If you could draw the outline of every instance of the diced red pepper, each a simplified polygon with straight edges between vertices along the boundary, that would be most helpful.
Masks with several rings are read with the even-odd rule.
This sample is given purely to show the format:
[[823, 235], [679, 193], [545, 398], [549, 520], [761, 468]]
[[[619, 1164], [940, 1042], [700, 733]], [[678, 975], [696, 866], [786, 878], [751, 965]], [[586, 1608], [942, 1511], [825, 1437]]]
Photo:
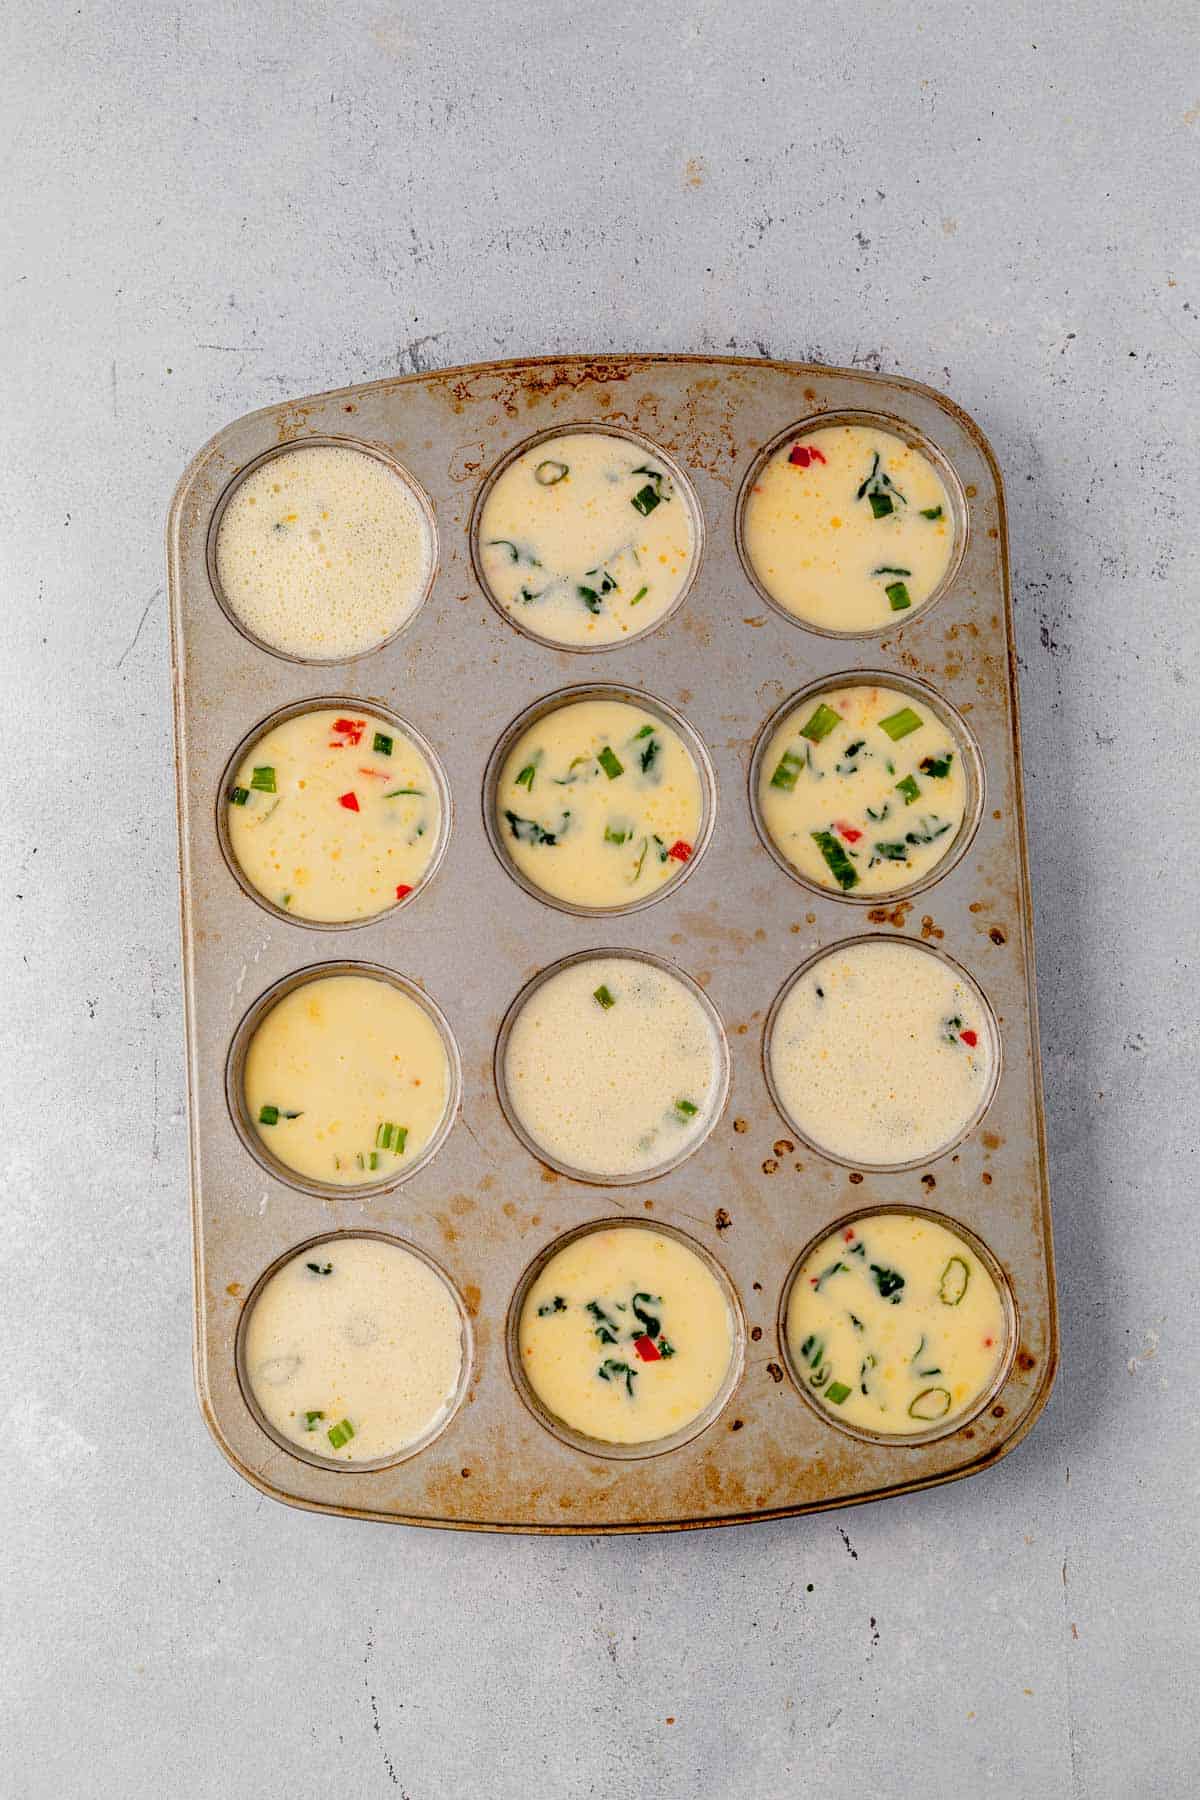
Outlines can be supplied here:
[[366, 720], [357, 721], [344, 718], [340, 718], [334, 721], [332, 728], [335, 733], [346, 740], [346, 744], [332, 744], [330, 747], [344, 747], [348, 744], [357, 745], [360, 741], [366, 728]]
[[686, 862], [693, 853], [693, 846], [683, 840], [677, 840], [669, 849], [668, 856], [681, 862]]
[[402, 900], [413, 891], [412, 885], [399, 884], [396, 889], [396, 896], [397, 900]]
[[978, 1039], [977, 1033], [973, 1030], [968, 1029], [960, 1032], [960, 1038], [962, 1042], [973, 1048], [977, 1045]]
[[983, 1341], [984, 1347], [990, 1348], [994, 1346], [994, 1338], [991, 1336], [987, 1336]]
[[835, 828], [845, 841], [852, 844], [860, 840], [863, 836], [863, 832], [843, 822], [836, 822]]
[[846, 1228], [843, 1234], [844, 1241], [848, 1243], [854, 1239], [855, 1235], [853, 1228]]
[[814, 462], [827, 463], [827, 459], [818, 447], [798, 443], [792, 447], [789, 457], [789, 463], [802, 468], [807, 468]]
[[661, 1359], [661, 1354], [652, 1338], [644, 1335], [634, 1340], [634, 1348], [639, 1358], [644, 1361], [649, 1362]]
[[356, 813], [360, 812], [359, 803], [356, 794], [352, 791], [338, 797], [338, 803], [346, 809]]

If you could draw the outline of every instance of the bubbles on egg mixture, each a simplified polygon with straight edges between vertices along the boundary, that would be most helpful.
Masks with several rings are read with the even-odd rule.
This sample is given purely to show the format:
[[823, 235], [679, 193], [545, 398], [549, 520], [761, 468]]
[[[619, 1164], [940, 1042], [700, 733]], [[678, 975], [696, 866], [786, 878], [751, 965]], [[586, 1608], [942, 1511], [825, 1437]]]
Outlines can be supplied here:
[[227, 606], [246, 629], [268, 646], [288, 656], [329, 662], [359, 656], [379, 646], [414, 615], [427, 591], [434, 554], [433, 533], [418, 498], [401, 474], [377, 456], [346, 446], [312, 444], [274, 455], [244, 477], [227, 502], [217, 532], [215, 558], [217, 580]]

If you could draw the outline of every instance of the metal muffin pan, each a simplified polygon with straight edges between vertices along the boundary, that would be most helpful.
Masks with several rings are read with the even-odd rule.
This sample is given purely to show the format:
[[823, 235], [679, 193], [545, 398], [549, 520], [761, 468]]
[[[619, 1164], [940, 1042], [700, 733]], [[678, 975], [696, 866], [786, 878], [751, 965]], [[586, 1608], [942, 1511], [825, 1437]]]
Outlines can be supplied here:
[[[1003, 491], [987, 440], [956, 406], [924, 386], [858, 372], [726, 357], [550, 357], [398, 378], [265, 408], [226, 427], [199, 453], [176, 490], [168, 527], [180, 835], [198, 1390], [208, 1426], [238, 1472], [273, 1497], [314, 1510], [458, 1528], [578, 1533], [674, 1529], [786, 1515], [894, 1494], [972, 1474], [998, 1459], [1026, 1433], [1044, 1404], [1057, 1364], [1057, 1321], [1043, 1127]], [[783, 985], [814, 952], [866, 930], [911, 937], [952, 955], [986, 995], [1004, 1047], [998, 1086], [988, 1110], [958, 1146], [918, 1169], [850, 1170], [801, 1144], [773, 1106], [762, 1066], [764, 1023]], [[257, 1281], [280, 1258], [328, 1231], [388, 1233], [434, 1260], [461, 1295], [471, 1322], [471, 1364], [464, 1401], [426, 1446], [385, 1467], [326, 1466], [297, 1457], [261, 1429], [238, 1378], [239, 1320]], [[539, 1162], [507, 1124], [493, 1066], [500, 1027], [516, 995], [550, 963], [598, 948], [642, 951], [685, 970], [707, 994], [724, 1024], [731, 1062], [729, 1099], [712, 1133], [679, 1165], [651, 1179], [616, 1187], [572, 1179]], [[778, 1326], [784, 1289], [804, 1247], [844, 1216], [895, 1206], [932, 1209], [982, 1240], [1004, 1277], [1015, 1321], [1008, 1370], [980, 1413], [926, 1442], [876, 1442], [841, 1431], [813, 1409], [789, 1378]], [[512, 1303], [532, 1264], [570, 1230], [618, 1217], [673, 1227], [700, 1245], [729, 1279], [744, 1331], [744, 1358], [724, 1402], [686, 1442], [636, 1459], [570, 1443], [540, 1420], [515, 1385], [507, 1351]], [[249, 1154], [226, 1103], [226, 1070], [238, 1025], [270, 987], [318, 963], [368, 962], [420, 986], [443, 1012], [462, 1061], [462, 1102], [442, 1145], [400, 1185], [322, 1199], [265, 1168]], [[269, 913], [237, 884], [219, 845], [215, 810], [231, 752], [273, 713], [329, 695], [391, 710], [433, 746], [454, 799], [446, 852], [412, 903], [332, 933]], [[863, 907], [804, 886], [778, 866], [757, 833], [747, 791], [751, 758], [767, 719], [797, 690], [866, 672], [924, 683], [965, 721], [981, 767], [975, 835], [920, 890]], [[493, 852], [482, 804], [488, 759], [516, 716], [589, 675], [676, 707], [701, 740], [714, 774], [706, 852], [646, 907], [597, 915], [553, 907], [518, 885]], [[481, 487], [504, 459], [539, 433], [596, 425], [632, 433], [679, 466], [700, 508], [703, 546], [690, 590], [653, 632], [605, 650], [603, 665], [524, 635], [486, 599], [473, 569], [470, 530]], [[432, 506], [438, 558], [428, 599], [381, 649], [336, 667], [300, 663], [257, 647], [226, 616], [209, 580], [208, 548], [214, 512], [240, 472], [272, 449], [333, 438], [372, 447], [407, 471]], [[742, 567], [736, 526], [739, 496], [764, 449], [835, 414], [866, 414], [934, 452], [961, 501], [956, 571], [938, 598], [877, 635], [850, 638], [813, 631], [765, 603]]]

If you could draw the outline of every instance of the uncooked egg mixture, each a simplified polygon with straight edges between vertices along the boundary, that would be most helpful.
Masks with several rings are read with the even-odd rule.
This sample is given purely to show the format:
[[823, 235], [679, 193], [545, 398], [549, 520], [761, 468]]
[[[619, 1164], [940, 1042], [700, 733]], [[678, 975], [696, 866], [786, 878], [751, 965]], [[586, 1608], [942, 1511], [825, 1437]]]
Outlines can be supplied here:
[[924, 1432], [967, 1411], [991, 1383], [1007, 1344], [1005, 1307], [994, 1279], [968, 1242], [926, 1215], [884, 1213], [835, 1230], [818, 1246], [798, 1272], [791, 1291], [786, 1324], [789, 1353], [798, 1378], [813, 1397], [844, 1421], [878, 1432], [896, 1434]]
[[478, 557], [489, 588], [503, 609], [529, 630], [566, 646], [595, 649], [646, 632], [672, 607], [689, 579], [695, 551], [695, 530], [690, 509], [663, 461], [638, 445], [613, 434], [581, 431], [545, 439], [512, 461], [497, 478], [483, 506], [478, 529]]

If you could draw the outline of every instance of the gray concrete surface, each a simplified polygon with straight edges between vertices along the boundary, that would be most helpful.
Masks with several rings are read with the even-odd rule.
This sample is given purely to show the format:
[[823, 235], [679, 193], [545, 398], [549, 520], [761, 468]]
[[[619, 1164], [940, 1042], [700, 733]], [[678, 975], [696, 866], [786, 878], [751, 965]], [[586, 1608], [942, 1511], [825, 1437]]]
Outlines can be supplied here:
[[[0, 1792], [5, 1796], [611, 1796], [1170, 1800], [1197, 1792], [1196, 858], [1200, 846], [1189, 762], [1197, 728], [1200, 19], [1188, 0], [821, 5], [803, 0], [455, 4], [54, 5], [8, 7], [0, 87], [4, 408], [0, 541], [5, 726], [0, 1414], [5, 1420]], [[896, 370], [948, 389], [991, 434], [1009, 478], [1064, 1336], [1064, 1372], [1041, 1425], [1008, 1462], [973, 1482], [844, 1514], [678, 1538], [540, 1542], [392, 1530], [285, 1511], [244, 1487], [207, 1438], [192, 1397], [181, 1020], [161, 522], [178, 470], [210, 431], [253, 405], [329, 385], [498, 354], [588, 348], [734, 349]]]

